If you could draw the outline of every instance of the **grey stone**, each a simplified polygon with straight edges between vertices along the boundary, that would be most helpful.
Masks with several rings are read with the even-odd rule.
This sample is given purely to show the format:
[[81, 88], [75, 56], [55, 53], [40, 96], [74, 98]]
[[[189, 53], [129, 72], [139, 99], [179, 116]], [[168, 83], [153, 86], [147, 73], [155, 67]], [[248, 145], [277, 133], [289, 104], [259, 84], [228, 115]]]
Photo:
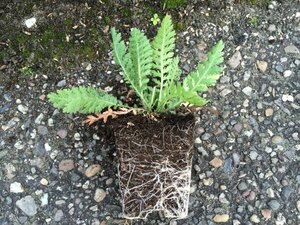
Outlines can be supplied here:
[[42, 121], [44, 117], [44, 114], [42, 113], [41, 112], [35, 120], [36, 125], [37, 124], [41, 124]]
[[300, 52], [298, 48], [294, 45], [290, 45], [284, 48], [284, 49], [287, 54], [299, 54]]
[[54, 220], [57, 222], [61, 221], [62, 217], [63, 219], [64, 214], [62, 210], [57, 210], [57, 211], [54, 216]]
[[275, 211], [279, 209], [280, 207], [280, 203], [276, 200], [272, 200], [267, 203], [270, 208], [271, 206], [271, 209]]
[[223, 89], [220, 93], [221, 96], [224, 97], [232, 92], [230, 89]]
[[276, 135], [274, 136], [273, 136], [271, 140], [273, 144], [281, 144], [283, 142], [283, 138], [281, 136], [277, 135]]
[[246, 188], [248, 188], [246, 183], [244, 182], [242, 182], [238, 185], [238, 189], [241, 191], [244, 191], [248, 189]]
[[233, 153], [232, 158], [233, 156], [233, 162], [235, 166], [240, 164], [240, 155], [237, 153]]
[[0, 151], [0, 159], [7, 155], [8, 151], [7, 150], [4, 150]]
[[62, 80], [58, 82], [56, 86], [58, 87], [62, 87], [66, 86], [66, 80]]
[[282, 194], [283, 199], [288, 200], [290, 196], [293, 192], [293, 189], [289, 186], [285, 186], [282, 190], [281, 194]]
[[277, 64], [275, 68], [276, 71], [282, 73], [284, 72], [284, 69], [282, 65], [281, 64]]
[[13, 100], [11, 94], [10, 93], [6, 93], [3, 95], [4, 99], [8, 102], [11, 102]]
[[33, 198], [29, 195], [21, 199], [16, 202], [17, 207], [21, 209], [27, 216], [34, 216], [37, 212], [37, 206]]
[[67, 130], [63, 129], [62, 129], [58, 131], [57, 134], [60, 138], [64, 139], [67, 135]]
[[248, 81], [249, 80], [251, 76], [251, 72], [249, 71], [247, 71], [245, 72], [243, 77], [244, 81]]
[[245, 95], [250, 96], [252, 93], [252, 88], [248, 86], [244, 88], [243, 87], [242, 91]]
[[44, 141], [42, 140], [40, 140], [36, 143], [35, 148], [35, 154], [38, 156], [43, 156], [47, 153], [46, 152], [44, 145]]
[[40, 126], [37, 127], [38, 133], [42, 135], [47, 135], [48, 133], [48, 128], [45, 126], [40, 125]]
[[218, 135], [216, 138], [219, 143], [225, 143], [227, 139], [225, 135]]
[[270, 24], [270, 26], [268, 28], [269, 31], [272, 32], [276, 31], [276, 26], [274, 24]]
[[232, 165], [233, 163], [231, 158], [227, 158], [229, 159], [225, 159], [223, 167], [223, 171], [226, 173], [231, 173], [232, 171]]
[[256, 160], [258, 155], [259, 154], [255, 151], [251, 151], [249, 155], [250, 159], [252, 160]]
[[210, 139], [211, 135], [212, 134], [206, 133], [204, 133], [201, 137], [201, 139], [205, 141], [209, 139]]
[[240, 65], [242, 58], [240, 51], [236, 51], [228, 61], [229, 66], [234, 69], [238, 67]]
[[18, 221], [22, 224], [23, 224], [27, 221], [28, 217], [24, 216], [20, 216], [18, 219]]

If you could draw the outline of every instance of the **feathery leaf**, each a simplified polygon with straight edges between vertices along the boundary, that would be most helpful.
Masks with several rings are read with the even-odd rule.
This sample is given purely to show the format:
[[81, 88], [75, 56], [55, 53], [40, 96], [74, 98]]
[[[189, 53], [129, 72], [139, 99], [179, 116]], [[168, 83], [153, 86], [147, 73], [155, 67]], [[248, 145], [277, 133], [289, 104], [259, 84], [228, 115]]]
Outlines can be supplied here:
[[63, 112], [68, 113], [73, 113], [77, 112], [84, 113], [92, 113], [99, 112], [108, 107], [119, 106], [123, 105], [115, 97], [100, 90], [90, 87], [74, 87], [69, 89], [59, 90], [55, 93], [55, 92], [48, 94], [48, 97], [51, 103], [56, 107], [63, 110]]
[[208, 54], [208, 55], [207, 59], [203, 62], [199, 64], [196, 70], [192, 72], [184, 79], [183, 84], [185, 90], [194, 91], [205, 91], [207, 90], [209, 86], [215, 85], [215, 84], [217, 80], [220, 76], [223, 70], [223, 67], [218, 66], [223, 62], [223, 53], [224, 43], [220, 40], [212, 49]]
[[152, 66], [152, 49], [149, 41], [145, 35], [139, 30], [137, 28], [133, 28], [131, 32], [131, 36], [129, 42], [129, 47], [128, 51], [131, 57], [132, 65], [131, 71], [129, 75], [130, 76], [131, 76], [130, 80], [134, 83], [134, 86], [138, 89], [139, 93], [144, 93], [142, 92], [148, 88], [148, 86], [147, 85], [149, 81], [148, 74], [149, 76]]
[[152, 46], [154, 50], [153, 55], [153, 74], [154, 80], [158, 86], [159, 95], [158, 98], [158, 102], [160, 102], [162, 98], [163, 87], [167, 84], [167, 81], [171, 80], [174, 74], [169, 72], [173, 69], [172, 68], [173, 60], [175, 44], [175, 33], [171, 19], [170, 15], [166, 15], [163, 20], [157, 34], [152, 43]]

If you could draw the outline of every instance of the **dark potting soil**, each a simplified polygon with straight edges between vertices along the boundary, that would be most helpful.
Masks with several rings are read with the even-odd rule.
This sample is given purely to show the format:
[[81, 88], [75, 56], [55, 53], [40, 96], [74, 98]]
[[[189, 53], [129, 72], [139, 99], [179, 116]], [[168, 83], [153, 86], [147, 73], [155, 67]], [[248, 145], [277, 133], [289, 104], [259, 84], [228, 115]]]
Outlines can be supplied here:
[[164, 211], [166, 217], [184, 217], [187, 213], [187, 208], [189, 195], [190, 175], [191, 161], [193, 153], [193, 138], [195, 121], [193, 115], [181, 116], [165, 116], [157, 118], [151, 118], [139, 115], [139, 116], [130, 115], [121, 117], [111, 121], [110, 126], [114, 129], [115, 143], [118, 156], [120, 185], [123, 209], [124, 216], [130, 218], [144, 218], [153, 211], [160, 210]]

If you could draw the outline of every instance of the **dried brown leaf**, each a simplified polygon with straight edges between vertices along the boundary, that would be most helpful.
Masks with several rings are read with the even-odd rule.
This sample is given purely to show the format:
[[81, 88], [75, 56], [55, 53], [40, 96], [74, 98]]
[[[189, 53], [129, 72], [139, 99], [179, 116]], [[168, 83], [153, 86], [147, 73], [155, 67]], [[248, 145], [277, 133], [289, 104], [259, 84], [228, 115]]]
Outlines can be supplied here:
[[96, 116], [92, 115], [88, 115], [86, 119], [83, 122], [83, 124], [88, 124], [89, 126], [98, 121], [102, 119], [105, 124], [107, 122], [109, 117], [110, 117], [113, 119], [119, 116], [119, 115], [123, 115], [127, 114], [132, 113], [135, 115], [139, 113], [145, 111], [142, 109], [134, 109], [120, 108], [120, 110], [116, 111], [115, 111], [110, 108], [108, 108], [108, 110], [101, 113], [97, 113]]

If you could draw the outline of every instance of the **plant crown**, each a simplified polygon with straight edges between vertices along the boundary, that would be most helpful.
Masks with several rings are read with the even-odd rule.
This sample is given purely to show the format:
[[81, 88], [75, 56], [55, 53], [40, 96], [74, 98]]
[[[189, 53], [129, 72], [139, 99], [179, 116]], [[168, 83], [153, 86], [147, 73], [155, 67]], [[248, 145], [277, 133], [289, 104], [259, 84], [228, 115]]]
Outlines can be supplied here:
[[[117, 32], [115, 28], [111, 28], [112, 42], [112, 51], [115, 62], [121, 67], [124, 78], [126, 82], [139, 98], [141, 105], [146, 112], [153, 113], [151, 112], [161, 113], [170, 112], [175, 110], [184, 103], [197, 106], [202, 106], [206, 104], [207, 100], [199, 96], [197, 93], [207, 91], [208, 87], [214, 85], [222, 72], [224, 68], [219, 65], [223, 62], [223, 51], [224, 45], [222, 41], [218, 42], [207, 55], [207, 59], [198, 64], [197, 68], [180, 81], [181, 70], [179, 67], [179, 60], [178, 56], [174, 56], [175, 42], [175, 33], [170, 15], [166, 15], [163, 20], [155, 38], [150, 42], [143, 32], [136, 28], [131, 29], [129, 43], [127, 47], [121, 38], [121, 34]], [[76, 112], [85, 113], [92, 113], [99, 112], [107, 108], [131, 108], [120, 101], [115, 97], [101, 90], [90, 87], [73, 87], [73, 88], [61, 90], [49, 94], [48, 97], [55, 107], [62, 109], [67, 113], [72, 113]]]

